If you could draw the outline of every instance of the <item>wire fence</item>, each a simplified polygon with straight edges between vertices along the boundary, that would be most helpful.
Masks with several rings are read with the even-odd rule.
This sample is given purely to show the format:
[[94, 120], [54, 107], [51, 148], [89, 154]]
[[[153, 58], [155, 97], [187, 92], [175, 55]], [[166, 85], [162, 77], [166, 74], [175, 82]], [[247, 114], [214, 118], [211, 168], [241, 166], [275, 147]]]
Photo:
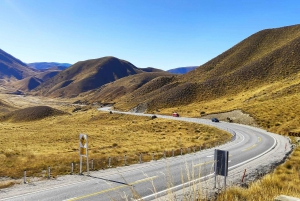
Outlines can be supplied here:
[[[145, 152], [133, 154], [126, 154], [117, 156], [94, 158], [89, 158], [89, 170], [92, 171], [104, 170], [105, 169], [124, 166], [158, 160], [183, 155], [194, 153], [205, 150], [230, 142], [230, 140], [228, 141], [218, 142], [199, 145], [197, 146], [188, 147], [169, 150], [165, 150], [160, 152]], [[24, 170], [24, 183], [28, 183], [25, 177], [37, 177], [48, 178], [48, 179], [56, 177], [59, 175], [68, 174], [80, 174], [80, 165], [79, 158], [68, 164], [66, 163], [62, 163], [58, 165], [53, 166], [49, 165], [49, 166], [43, 168], [40, 172], [36, 172], [36, 169], [32, 169], [28, 168], [29, 169]], [[83, 156], [83, 162], [82, 166], [83, 173], [87, 174], [87, 166], [85, 158]]]

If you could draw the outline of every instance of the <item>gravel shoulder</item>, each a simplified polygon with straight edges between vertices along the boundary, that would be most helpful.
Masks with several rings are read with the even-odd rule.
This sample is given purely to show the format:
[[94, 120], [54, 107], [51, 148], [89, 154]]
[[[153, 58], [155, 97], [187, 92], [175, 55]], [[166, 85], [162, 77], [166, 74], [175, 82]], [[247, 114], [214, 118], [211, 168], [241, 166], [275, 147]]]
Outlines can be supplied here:
[[211, 114], [204, 116], [200, 117], [203, 119], [206, 119], [217, 118], [222, 121], [229, 121], [229, 119], [234, 123], [242, 124], [247, 125], [253, 126], [254, 127], [258, 127], [258, 126], [254, 118], [240, 110], [235, 110], [231, 111], [222, 113]]

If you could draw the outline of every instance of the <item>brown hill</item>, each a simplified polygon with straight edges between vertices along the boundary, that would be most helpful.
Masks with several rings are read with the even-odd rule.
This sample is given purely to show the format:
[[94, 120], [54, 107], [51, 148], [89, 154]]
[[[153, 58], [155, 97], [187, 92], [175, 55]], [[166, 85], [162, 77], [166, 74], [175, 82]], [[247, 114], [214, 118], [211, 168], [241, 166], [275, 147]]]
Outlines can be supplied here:
[[60, 72], [62, 71], [60, 70], [55, 70], [55, 68], [50, 68], [52, 69], [49, 69], [34, 76], [37, 78], [43, 81], [43, 82], [55, 76]]
[[93, 91], [90, 94], [89, 92], [86, 99], [90, 102], [98, 101], [103, 102], [109, 102], [116, 101], [121, 97], [127, 94], [129, 94], [140, 88], [141, 86], [145, 85], [155, 79], [162, 76], [171, 76], [171, 74], [167, 72], [161, 71], [163, 72], [157, 72], [141, 73], [134, 75], [129, 76], [122, 78], [110, 83], [104, 85], [98, 89]]
[[37, 71], [35, 76], [33, 76], [27, 77], [21, 80], [17, 80], [13, 81], [5, 85], [9, 86], [14, 89], [14, 92], [12, 93], [17, 93], [18, 91], [24, 93], [24, 92], [28, 92], [34, 89], [42, 84], [42, 83], [58, 74], [61, 71], [59, 70], [48, 70], [44, 71]]
[[34, 107], [31, 107], [23, 109], [16, 110], [8, 113], [4, 115], [0, 116], [0, 121], [11, 121], [15, 122], [32, 121], [43, 119], [47, 117], [63, 115], [68, 114], [68, 113], [62, 111], [46, 106], [38, 106]]
[[20, 80], [24, 78], [35, 74], [35, 72], [29, 68], [28, 67], [27, 65], [18, 59], [9, 54], [4, 51], [0, 49], [0, 79], [11, 79], [9, 78]]
[[69, 97], [73, 97], [78, 95], [81, 93], [98, 88], [103, 85], [121, 78], [132, 75], [144, 72], [139, 69], [132, 64], [124, 60], [119, 59], [114, 57], [103, 57], [103, 58], [84, 61], [79, 62], [73, 65], [45, 82], [40, 86], [35, 89], [36, 94], [55, 97], [61, 97], [59, 96]]
[[43, 81], [42, 80], [35, 77], [29, 77], [25, 78], [21, 80], [17, 81], [13, 83], [15, 89], [20, 91], [25, 92], [29, 91], [35, 88], [40, 85]]
[[[225, 52], [198, 68], [184, 75], [178, 76], [170, 82], [166, 82], [163, 86], [158, 85], [147, 93], [140, 93], [134, 92], [123, 97], [116, 105], [117, 108], [124, 109], [130, 109], [133, 105], [137, 105], [142, 102], [147, 103], [149, 111], [158, 108], [179, 106], [206, 100], [213, 100], [225, 96], [233, 96], [238, 93], [266, 85], [273, 82], [282, 80], [297, 74], [300, 70], [300, 36], [300, 25], [295, 25], [281, 28], [263, 30], [247, 38]], [[147, 85], [143, 85], [138, 91], [146, 90]]]

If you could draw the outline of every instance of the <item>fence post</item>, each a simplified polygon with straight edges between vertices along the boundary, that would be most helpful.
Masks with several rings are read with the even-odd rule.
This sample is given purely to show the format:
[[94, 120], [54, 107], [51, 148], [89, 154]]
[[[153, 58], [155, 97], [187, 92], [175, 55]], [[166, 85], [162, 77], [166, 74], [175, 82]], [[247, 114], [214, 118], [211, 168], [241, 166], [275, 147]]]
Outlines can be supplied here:
[[139, 162], [140, 163], [142, 163], [142, 153], [140, 153]]
[[124, 166], [128, 165], [127, 164], [126, 159], [126, 155], [124, 155]]
[[165, 160], [166, 158], [166, 152], [165, 150], [163, 156]]
[[51, 169], [49, 165], [48, 167], [48, 179], [50, 179], [51, 173]]
[[71, 166], [71, 174], [73, 174], [74, 170], [74, 163], [72, 161]]
[[195, 145], [193, 148], [194, 154], [195, 152]]
[[24, 184], [28, 183], [26, 181], [26, 170], [24, 170]]
[[94, 160], [93, 159], [91, 160], [92, 164], [91, 165], [91, 169], [94, 170]]
[[172, 157], [174, 157], [174, 149], [172, 149]]
[[111, 168], [111, 157], [109, 157], [109, 162], [108, 167]]
[[201, 150], [201, 144], [200, 146], [200, 152]]
[[152, 159], [154, 162], [154, 152], [152, 152]]

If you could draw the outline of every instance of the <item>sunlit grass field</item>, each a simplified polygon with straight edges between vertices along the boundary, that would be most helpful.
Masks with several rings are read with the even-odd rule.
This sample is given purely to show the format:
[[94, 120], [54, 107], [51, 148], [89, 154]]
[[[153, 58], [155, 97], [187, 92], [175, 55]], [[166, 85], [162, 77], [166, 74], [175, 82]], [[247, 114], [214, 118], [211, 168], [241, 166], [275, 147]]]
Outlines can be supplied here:
[[[12, 123], [14, 122], [0, 122], [0, 129], [1, 134], [0, 143], [0, 177], [6, 177], [19, 178], [23, 176], [23, 172], [26, 168], [28, 176], [45, 176], [45, 171], [49, 165], [52, 170], [52, 176], [70, 173], [70, 164], [74, 162], [78, 164], [79, 158], [78, 150], [80, 133], [88, 134], [89, 148], [89, 158], [94, 159], [95, 165], [95, 169], [107, 168], [107, 163], [108, 157], [118, 157], [122, 158], [126, 154], [128, 158], [128, 163], [137, 163], [139, 153], [144, 153], [143, 161], [151, 160], [152, 152], [155, 152], [155, 159], [160, 159], [165, 151], [177, 150], [178, 156], [178, 149], [196, 146], [207, 146], [212, 143], [228, 141], [232, 136], [228, 133], [210, 127], [197, 124], [177, 121], [167, 120], [157, 118], [152, 120], [150, 117], [141, 117], [119, 114], [111, 114], [97, 111], [95, 107], [85, 111], [81, 111], [75, 112], [70, 115], [51, 117], [37, 121]], [[112, 161], [114, 166], [119, 165], [124, 165], [123, 161], [118, 162]], [[78, 165], [74, 170], [78, 172]]]

